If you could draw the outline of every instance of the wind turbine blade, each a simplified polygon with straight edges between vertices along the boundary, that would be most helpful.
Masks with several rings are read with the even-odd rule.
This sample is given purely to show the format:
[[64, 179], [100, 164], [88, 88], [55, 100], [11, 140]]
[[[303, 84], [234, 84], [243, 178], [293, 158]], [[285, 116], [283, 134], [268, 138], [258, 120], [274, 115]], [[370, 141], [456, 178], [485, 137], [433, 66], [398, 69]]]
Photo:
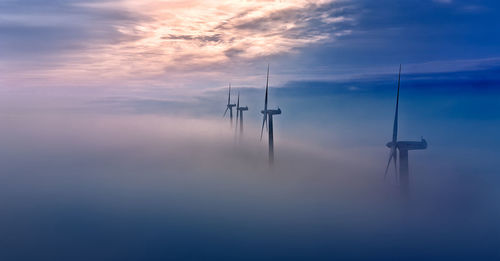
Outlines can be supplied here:
[[228, 99], [228, 105], [230, 105], [230, 101], [231, 91], [231, 84], [229, 84], [229, 88]]
[[400, 84], [401, 70], [401, 66], [400, 64], [399, 72], [398, 81], [397, 98], [395, 116], [393, 130], [393, 134], [392, 141], [394, 145], [397, 141], [398, 129], [398, 120], [399, 102]]
[[394, 159], [395, 176], [396, 185], [397, 183], [398, 185], [399, 181], [397, 166], [397, 156], [396, 149], [394, 149], [393, 157]]
[[264, 110], [267, 111], [268, 103], [268, 96], [269, 80], [269, 65], [268, 63], [267, 74], [266, 88], [265, 99], [265, 105]]
[[387, 177], [388, 170], [391, 162], [391, 161], [393, 158], [394, 151], [391, 149], [390, 157], [389, 158], [386, 168], [384, 176], [384, 181]]
[[240, 108], [239, 104], [240, 98], [240, 93], [238, 92], [237, 106], [237, 110], [238, 109]]
[[261, 131], [260, 140], [262, 140], [263, 134], [264, 126], [267, 121], [267, 113], [264, 114], [264, 115]]
[[227, 113], [227, 112], [229, 109], [229, 107], [227, 107], [224, 113], [223, 117], [225, 117]]
[[[236, 124], [238, 124], [239, 114], [239, 107], [240, 109], [239, 105], [240, 95], [238, 91], [237, 107], [235, 108], [237, 108], [236, 111], [237, 116], [236, 119]], [[236, 127], [237, 129], [237, 126]]]

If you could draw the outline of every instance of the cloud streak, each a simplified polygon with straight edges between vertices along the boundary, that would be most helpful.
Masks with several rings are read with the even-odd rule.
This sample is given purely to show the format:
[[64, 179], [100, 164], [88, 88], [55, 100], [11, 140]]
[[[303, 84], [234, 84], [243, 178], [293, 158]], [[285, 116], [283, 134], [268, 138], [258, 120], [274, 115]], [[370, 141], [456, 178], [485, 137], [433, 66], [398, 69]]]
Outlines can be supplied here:
[[[39, 13], [35, 12], [37, 7], [42, 7], [44, 3], [37, 1], [29, 1], [27, 9], [20, 9], [20, 4], [15, 1], [6, 3], [0, 24], [0, 31], [7, 38], [2, 55], [12, 59], [1, 66], [20, 75], [10, 77], [29, 79], [51, 78], [60, 82], [63, 77], [66, 83], [88, 80], [90, 76], [97, 77], [101, 80], [148, 78], [181, 71], [191, 71], [202, 68], [246, 61], [258, 58], [295, 52], [299, 48], [326, 41], [334, 41], [338, 36], [349, 34], [353, 19], [346, 11], [349, 7], [347, 1], [323, 0], [261, 1], [118, 1], [96, 2], [75, 1], [68, 3], [51, 2]], [[35, 61], [18, 58], [23, 50], [35, 57]], [[10, 70], [13, 64], [18, 64], [17, 70]]]

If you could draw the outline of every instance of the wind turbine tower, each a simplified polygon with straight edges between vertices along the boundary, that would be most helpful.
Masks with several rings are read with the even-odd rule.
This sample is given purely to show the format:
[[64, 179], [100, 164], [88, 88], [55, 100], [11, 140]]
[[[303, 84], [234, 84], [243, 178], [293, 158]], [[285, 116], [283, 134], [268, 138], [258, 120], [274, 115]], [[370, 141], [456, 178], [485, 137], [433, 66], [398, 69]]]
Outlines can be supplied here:
[[273, 125], [273, 115], [279, 115], [282, 113], [280, 108], [276, 109], [268, 109], [268, 101], [269, 79], [269, 66], [268, 64], [267, 73], [266, 89], [265, 96], [265, 101], [264, 108], [265, 109], [260, 112], [263, 114], [263, 120], [261, 132], [261, 141], [263, 136], [264, 124], [265, 126], [267, 122], [268, 124], [268, 131], [269, 137], [268, 135], [269, 151], [269, 162], [271, 166], [274, 162], [274, 148]]
[[[388, 163], [385, 172], [385, 179], [387, 176], [388, 170], [392, 160], [394, 163], [395, 173], [395, 177], [396, 183], [400, 185], [401, 194], [406, 197], [410, 196], [409, 195], [409, 172], [408, 155], [408, 151], [413, 150], [423, 150], [427, 148], [427, 143], [425, 139], [421, 138], [421, 141], [397, 141], [398, 129], [398, 121], [399, 99], [400, 88], [401, 68], [401, 64], [399, 70], [397, 96], [395, 116], [393, 128], [393, 132], [392, 141], [386, 144], [387, 147], [390, 148], [390, 155]], [[399, 150], [399, 174], [398, 176], [397, 163], [397, 156], [396, 151]]]
[[229, 84], [228, 102], [223, 117], [225, 117], [229, 109], [230, 113], [230, 119], [231, 125], [232, 127], [233, 119], [233, 107], [237, 106], [235, 105], [237, 104], [231, 104], [231, 84]]
[[243, 107], [240, 107], [240, 94], [238, 91], [238, 98], [236, 108], [237, 117], [236, 120], [236, 130], [238, 127], [238, 119], [239, 121], [240, 134], [240, 139], [243, 135], [243, 113], [244, 111], [248, 111], [248, 107], [247, 106]]

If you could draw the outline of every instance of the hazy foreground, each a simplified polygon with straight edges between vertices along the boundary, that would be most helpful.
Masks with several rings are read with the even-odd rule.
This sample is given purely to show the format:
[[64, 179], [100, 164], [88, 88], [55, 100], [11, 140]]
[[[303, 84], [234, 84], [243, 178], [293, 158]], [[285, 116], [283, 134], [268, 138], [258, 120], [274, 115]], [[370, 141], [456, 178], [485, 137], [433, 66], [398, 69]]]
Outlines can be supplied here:
[[248, 128], [246, 140], [237, 142], [227, 123], [219, 119], [182, 119], [170, 117], [137, 115], [100, 115], [77, 113], [2, 115], [0, 195], [2, 199], [0, 222], [2, 248], [0, 260], [62, 260], [193, 259], [263, 259], [280, 258], [315, 259], [336, 257], [358, 259], [391, 257], [420, 258], [491, 258], [497, 256], [500, 231], [498, 199], [497, 179], [481, 172], [477, 176], [457, 173], [440, 173], [445, 167], [431, 162], [410, 164], [414, 174], [412, 200], [406, 203], [398, 198], [396, 188], [382, 180], [382, 176], [386, 155], [383, 146], [380, 150], [361, 148], [322, 148], [281, 137], [277, 141], [277, 164], [273, 170], [266, 166], [265, 142], [259, 143], [256, 129]]

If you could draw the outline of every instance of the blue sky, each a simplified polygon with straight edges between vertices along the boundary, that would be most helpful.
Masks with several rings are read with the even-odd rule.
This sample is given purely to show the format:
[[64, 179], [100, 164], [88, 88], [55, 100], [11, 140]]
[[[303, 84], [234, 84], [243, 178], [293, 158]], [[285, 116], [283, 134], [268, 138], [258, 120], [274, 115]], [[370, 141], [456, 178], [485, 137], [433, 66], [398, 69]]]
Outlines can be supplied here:
[[[275, 85], [280, 86], [289, 81], [332, 79], [343, 77], [357, 77], [364, 74], [388, 74], [400, 63], [405, 64], [407, 72], [457, 71], [487, 67], [500, 56], [497, 46], [500, 42], [496, 14], [499, 5], [494, 1], [389, 1], [298, 1], [262, 3], [258, 2], [240, 6], [240, 1], [218, 6], [215, 2], [205, 2], [209, 7], [216, 8], [223, 16], [196, 9], [192, 15], [214, 25], [205, 27], [187, 18], [172, 18], [168, 11], [174, 5], [166, 1], [156, 8], [167, 11], [158, 14], [152, 11], [154, 3], [134, 4], [129, 1], [39, 1], [35, 0], [21, 1], [8, 0], [1, 3], [0, 30], [3, 39], [0, 54], [4, 86], [62, 86], [146, 88], [163, 88], [178, 96], [183, 89], [198, 90], [221, 87], [232, 81], [234, 85], [260, 87], [259, 77], [267, 64], [271, 62]], [[184, 1], [174, 6], [178, 12], [185, 12], [189, 6], [196, 6], [197, 2]], [[260, 10], [258, 14], [251, 13], [241, 17], [242, 10]]]

